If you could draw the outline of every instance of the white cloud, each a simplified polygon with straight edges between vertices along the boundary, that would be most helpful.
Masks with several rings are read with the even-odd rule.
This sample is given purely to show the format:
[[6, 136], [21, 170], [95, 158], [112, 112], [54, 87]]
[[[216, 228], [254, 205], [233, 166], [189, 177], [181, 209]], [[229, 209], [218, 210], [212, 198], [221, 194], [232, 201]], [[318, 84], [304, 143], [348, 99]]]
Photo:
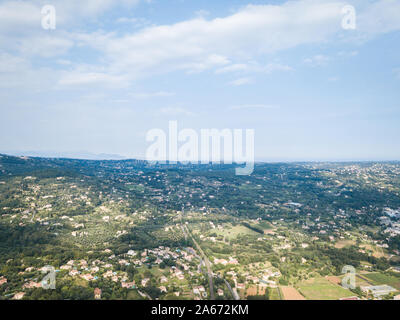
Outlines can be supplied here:
[[26, 69], [30, 66], [29, 62], [22, 58], [18, 57], [5, 53], [0, 53], [0, 73], [13, 73], [18, 72]]
[[232, 64], [227, 66], [216, 70], [215, 72], [216, 74], [220, 74], [232, 72], [240, 72], [247, 71], [248, 69], [248, 65], [246, 64]]
[[177, 68], [183, 69], [190, 73], [195, 73], [202, 72], [208, 69], [215, 67], [217, 67], [228, 64], [230, 62], [226, 57], [214, 54], [211, 54], [207, 56], [200, 60], [200, 59], [196, 61], [184, 63], [180, 66]]
[[267, 65], [266, 65], [264, 69], [263, 68], [263, 72], [268, 73], [270, 73], [276, 71], [290, 71], [294, 70], [289, 66], [287, 65], [283, 65], [278, 63], [271, 63]]
[[354, 51], [342, 51], [338, 52], [338, 55], [342, 57], [354, 57], [358, 55], [360, 53], [356, 50], [352, 50]]
[[250, 62], [252, 63], [244, 64], [232, 64], [222, 68], [216, 70], [215, 72], [216, 74], [231, 73], [235, 72], [238, 73], [262, 73], [269, 74], [275, 71], [290, 71], [294, 70], [289, 66], [278, 63], [272, 63], [265, 65], [261, 65], [255, 62]]
[[234, 80], [228, 83], [231, 85], [234, 86], [240, 86], [252, 83], [252, 79], [247, 77], [242, 77], [244, 78], [241, 78]]
[[21, 54], [27, 56], [36, 55], [34, 56], [48, 57], [52, 57], [64, 54], [73, 47], [74, 43], [73, 41], [67, 38], [51, 35], [45, 34], [22, 39], [18, 44], [18, 49]]
[[86, 18], [94, 19], [114, 7], [125, 7], [129, 8], [138, 4], [140, 0], [87, 0], [83, 1], [79, 0], [39, 0], [21, 1], [11, 0], [0, 3], [0, 27], [1, 32], [31, 31], [32, 28], [40, 29], [42, 16], [41, 9], [44, 5], [53, 5], [56, 10], [57, 24], [62, 25], [65, 23], [74, 23], [78, 22], [83, 23], [87, 22]]
[[123, 76], [115, 75], [107, 74], [109, 73], [89, 72], [74, 71], [70, 72], [64, 72], [60, 79], [58, 83], [61, 86], [70, 86], [93, 85], [103, 85], [107, 87], [111, 87], [120, 88], [128, 85], [127, 80]]
[[[72, 60], [71, 71], [67, 74], [61, 73], [58, 83], [66, 85], [95, 83], [124, 84], [140, 77], [180, 70], [190, 73], [211, 70], [218, 74], [229, 73], [241, 73], [231, 85], [242, 85], [251, 82], [251, 78], [247, 77], [251, 73], [267, 73], [293, 70], [289, 65], [274, 62], [264, 65], [255, 62], [266, 54], [273, 53], [303, 45], [326, 43], [333, 40], [348, 39], [358, 34], [365, 38], [370, 38], [381, 33], [400, 29], [400, 20], [398, 16], [400, 5], [399, 1], [388, 0], [365, 3], [357, 10], [358, 28], [355, 32], [344, 31], [341, 27], [343, 1], [329, 0], [307, 0], [291, 1], [278, 5], [247, 5], [229, 16], [207, 20], [204, 16], [168, 25], [152, 26], [123, 35], [116, 32], [96, 31], [91, 32], [85, 31], [86, 22], [97, 19], [103, 14], [116, 7], [131, 7], [137, 4], [140, 0], [90, 0], [86, 1], [70, 0], [33, 0], [29, 2], [15, 1], [6, 1], [0, 4], [0, 46], [3, 52], [28, 59], [34, 56], [45, 57], [56, 57], [60, 60]], [[53, 32], [44, 32], [40, 26], [40, 9], [43, 4], [55, 4], [57, 11], [57, 29]], [[66, 56], [72, 48], [88, 51], [97, 57], [91, 61], [85, 61], [91, 64], [89, 70], [78, 70], [71, 57]], [[323, 65], [329, 61], [329, 57], [318, 55], [304, 60], [309, 65]], [[85, 27], [74, 28], [74, 23]], [[122, 17], [121, 22], [131, 19]]]
[[186, 116], [195, 116], [195, 113], [180, 107], [165, 107], [158, 110], [158, 114], [157, 115], [179, 116], [181, 115]]
[[400, 11], [400, 1], [396, 0], [381, 0], [379, 1], [371, 2], [366, 5], [364, 10], [360, 12], [357, 16], [357, 28], [362, 32], [372, 36], [382, 33], [386, 33], [400, 29], [400, 21], [399, 17]]
[[60, 19], [60, 22], [68, 24], [73, 23], [79, 23], [88, 19], [96, 19], [103, 14], [108, 11], [116, 7], [130, 8], [137, 5], [141, 0], [87, 0], [83, 1], [79, 0], [31, 0], [33, 3], [37, 3], [40, 7], [46, 4], [54, 5], [56, 9], [57, 15], [57, 19]]
[[65, 59], [58, 59], [56, 62], [61, 65], [72, 65], [73, 63], [72, 61]]
[[229, 109], [234, 110], [252, 109], [277, 109], [280, 107], [276, 105], [258, 104], [244, 104], [242, 105], [237, 105], [229, 107]]
[[148, 19], [136, 17], [121, 17], [116, 20], [116, 23], [121, 24], [129, 24], [129, 25], [134, 27], [135, 28], [143, 28], [147, 26], [151, 25], [151, 21], [148, 20]]
[[18, 34], [25, 33], [33, 28], [39, 29], [41, 21], [41, 14], [40, 7], [32, 3], [25, 2], [19, 1], [8, 1], [0, 4], [0, 33], [2, 36], [6, 35], [10, 33]]
[[49, 91], [57, 80], [57, 74], [48, 68], [34, 68], [29, 60], [25, 57], [19, 57], [11, 55], [7, 53], [0, 53], [0, 88], [18, 88], [19, 91], [24, 93], [28, 90], [37, 91], [43, 88]]
[[[321, 43], [331, 40], [340, 40], [337, 35], [344, 39], [351, 34], [340, 27], [343, 16], [341, 10], [346, 3], [338, 1], [302, 0], [288, 2], [281, 5], [248, 5], [230, 16], [208, 20], [202, 17], [189, 20], [169, 25], [153, 26], [126, 36], [107, 35], [106, 41], [99, 41], [94, 37], [89, 37], [88, 43], [104, 53], [112, 69], [116, 72], [128, 71], [132, 74], [148, 74], [178, 70], [185, 70], [189, 72], [198, 72], [217, 67], [217, 74], [232, 71], [245, 71], [253, 68], [260, 73], [259, 66], [252, 66], [239, 61], [254, 59], [266, 53], [272, 53], [302, 45]], [[389, 21], [387, 27], [373, 31], [371, 27], [364, 27], [365, 23], [360, 23], [357, 32], [363, 33], [367, 35], [400, 28], [397, 22], [392, 19], [394, 15], [389, 9], [397, 9], [398, 5], [394, 2], [389, 0], [388, 2], [380, 1], [378, 14], [380, 19], [385, 19], [389, 14]], [[310, 63], [316, 65], [322, 65], [328, 61], [326, 56], [321, 55], [310, 58]], [[290, 70], [276, 64], [271, 64], [260, 71], [269, 72], [280, 70]], [[362, 18], [371, 14], [368, 8], [358, 14]], [[230, 66], [228, 61], [238, 61]]]
[[322, 2], [307, 0], [302, 1], [290, 2], [280, 5], [248, 5], [238, 12], [228, 17], [209, 20], [202, 18], [197, 18], [169, 25], [149, 27], [133, 34], [120, 37], [115, 35], [110, 35], [105, 39], [102, 35], [102, 41], [96, 40], [96, 35], [87, 37], [87, 43], [104, 53], [113, 69], [121, 71], [126, 70], [137, 74], [145, 71], [156, 72], [162, 72], [179, 69], [190, 71], [202, 71], [220, 65], [226, 65], [232, 59], [252, 58], [264, 53], [270, 53], [308, 43], [316, 43], [324, 40], [340, 30], [342, 2]]
[[[73, 45], [74, 40], [73, 28], [77, 26], [87, 25], [90, 20], [96, 20], [98, 17], [114, 7], [131, 7], [137, 4], [140, 0], [87, 0], [83, 1], [77, 0], [41, 0], [21, 1], [11, 0], [0, 3], [0, 47], [4, 50], [13, 50], [25, 56], [37, 55], [45, 57], [50, 57], [66, 53]], [[56, 10], [56, 30], [44, 30], [41, 25], [42, 17], [41, 9], [45, 5], [53, 5]], [[83, 27], [79, 27], [81, 31]]]
[[146, 99], [156, 97], [170, 97], [175, 95], [176, 94], [172, 92], [162, 91], [159, 91], [155, 92], [142, 92], [129, 94], [135, 98], [144, 99]]
[[330, 57], [323, 55], [315, 55], [315, 56], [308, 58], [304, 59], [304, 63], [310, 66], [316, 67], [325, 65], [330, 61]]

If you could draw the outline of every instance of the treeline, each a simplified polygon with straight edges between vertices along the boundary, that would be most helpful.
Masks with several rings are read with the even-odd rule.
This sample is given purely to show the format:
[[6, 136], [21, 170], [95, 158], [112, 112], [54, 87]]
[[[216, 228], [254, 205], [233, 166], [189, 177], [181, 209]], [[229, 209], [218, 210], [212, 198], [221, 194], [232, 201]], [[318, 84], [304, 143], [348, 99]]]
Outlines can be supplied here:
[[351, 247], [349, 248], [344, 248], [340, 249], [334, 248], [327, 248], [319, 252], [329, 257], [333, 266], [335, 267], [338, 274], [341, 273], [343, 266], [350, 265], [356, 268], [360, 266], [360, 262], [363, 261], [370, 263], [380, 270], [385, 270], [391, 266], [385, 258], [377, 258], [364, 253], [359, 252], [356, 248]]
[[55, 235], [43, 229], [43, 227], [38, 223], [28, 226], [6, 226], [0, 223], [0, 251], [4, 253], [5, 252], [11, 251], [15, 252], [19, 248], [32, 248], [46, 244], [55, 242]]
[[138, 227], [133, 227], [128, 233], [124, 235], [119, 238], [119, 242], [122, 244], [126, 244], [133, 245], [136, 249], [140, 250], [154, 248], [159, 246], [176, 247], [186, 247], [192, 245], [189, 239], [181, 239], [177, 240], [173, 239], [159, 239], [155, 238], [151, 232], [161, 228], [160, 226], [154, 226]]

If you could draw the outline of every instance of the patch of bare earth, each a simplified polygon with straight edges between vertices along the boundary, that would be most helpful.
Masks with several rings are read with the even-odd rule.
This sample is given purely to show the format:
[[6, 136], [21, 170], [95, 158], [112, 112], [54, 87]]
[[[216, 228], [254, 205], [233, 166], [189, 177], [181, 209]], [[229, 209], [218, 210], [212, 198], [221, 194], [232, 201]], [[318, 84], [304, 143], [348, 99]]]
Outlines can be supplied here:
[[285, 300], [306, 300], [295, 288], [291, 287], [281, 287], [281, 291]]
[[327, 276], [326, 279], [332, 283], [336, 285], [341, 285], [341, 279], [339, 277], [335, 276]]

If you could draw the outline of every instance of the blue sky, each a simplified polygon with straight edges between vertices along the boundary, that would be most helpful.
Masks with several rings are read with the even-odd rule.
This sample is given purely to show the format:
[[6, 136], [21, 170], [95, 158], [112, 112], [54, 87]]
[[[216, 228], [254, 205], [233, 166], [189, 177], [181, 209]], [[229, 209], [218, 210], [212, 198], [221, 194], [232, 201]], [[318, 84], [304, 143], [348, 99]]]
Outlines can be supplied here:
[[[232, 128], [255, 129], [255, 159], [272, 161], [321, 160], [400, 160], [400, 0], [364, 1], [308, 0], [300, 1], [150, 0], [91, 0], [85, 1], [33, 0], [29, 1], [0, 1], [0, 152], [33, 151], [44, 154], [104, 153], [143, 158], [148, 144], [145, 140], [146, 131], [155, 128], [167, 128], [169, 120], [178, 120], [179, 128]], [[41, 26], [41, 7], [51, 3], [56, 9], [56, 30], [44, 30]], [[355, 30], [342, 29], [342, 7], [351, 4], [356, 9], [357, 25]]]

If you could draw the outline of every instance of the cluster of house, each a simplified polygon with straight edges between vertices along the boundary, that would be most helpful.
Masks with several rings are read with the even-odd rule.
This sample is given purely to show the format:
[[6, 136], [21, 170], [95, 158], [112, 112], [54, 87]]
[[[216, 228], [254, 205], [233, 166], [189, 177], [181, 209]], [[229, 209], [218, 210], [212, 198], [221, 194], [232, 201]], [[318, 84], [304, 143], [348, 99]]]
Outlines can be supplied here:
[[214, 260], [214, 264], [221, 264], [225, 266], [225, 265], [229, 264], [236, 265], [238, 264], [238, 260], [235, 258], [231, 257], [230, 256], [228, 260], [224, 259], [220, 259], [216, 258]]
[[388, 216], [392, 218], [399, 219], [400, 219], [400, 209], [395, 210], [395, 209], [388, 208], [384, 208], [384, 213]]
[[236, 271], [230, 271], [226, 272], [226, 275], [231, 276], [236, 288], [240, 290], [245, 289], [246, 285], [251, 283], [256, 284], [260, 287], [269, 287], [276, 288], [278, 283], [272, 278], [279, 278], [281, 275], [279, 271], [274, 271], [267, 269], [257, 272], [257, 275], [250, 274], [250, 272], [245, 272], [241, 275], [245, 277], [245, 283], [237, 283], [238, 279]]
[[390, 238], [391, 237], [394, 237], [400, 235], [400, 222], [395, 220], [400, 220], [400, 209], [395, 210], [390, 208], [385, 208], [383, 212], [384, 212], [385, 216], [380, 217], [379, 220], [380, 224], [385, 227], [384, 233], [388, 234]]
[[[189, 263], [197, 256], [193, 248], [188, 248], [185, 250], [178, 249], [174, 250], [168, 247], [161, 246], [153, 249], [146, 249], [140, 253], [130, 249], [127, 253], [118, 256], [114, 255], [110, 249], [106, 249], [102, 252], [109, 254], [108, 258], [111, 262], [102, 261], [98, 259], [90, 262], [84, 259], [78, 260], [70, 260], [65, 264], [60, 266], [60, 270], [56, 270], [57, 273], [62, 270], [67, 271], [69, 276], [74, 277], [79, 277], [87, 281], [94, 281], [101, 277], [121, 284], [121, 287], [130, 289], [136, 287], [135, 281], [130, 281], [126, 272], [120, 271], [113, 271], [113, 263], [127, 266], [131, 264], [140, 265], [147, 262], [150, 256], [157, 257], [153, 263], [160, 264], [165, 259], [173, 259], [180, 268], [173, 266], [169, 269], [171, 277], [175, 277], [179, 280], [184, 280], [185, 276], [184, 271], [189, 273], [192, 277], [196, 274], [190, 270]], [[41, 283], [30, 280], [24, 283], [22, 287], [23, 290], [28, 289], [38, 288], [42, 287]], [[168, 277], [161, 276], [160, 281], [161, 282], [160, 291], [166, 293], [167, 289], [164, 284], [168, 282]], [[150, 278], [143, 278], [140, 285], [145, 288], [150, 282]], [[18, 292], [13, 299], [22, 299], [25, 293], [23, 292]], [[22, 274], [36, 270], [34, 267], [27, 267]], [[5, 277], [0, 277], [0, 286], [8, 281]], [[101, 289], [94, 292], [95, 297], [101, 297]], [[201, 272], [199, 269], [197, 273]]]
[[261, 287], [269, 287], [276, 288], [277, 284], [275, 280], [271, 280], [270, 278], [276, 278], [281, 276], [280, 272], [276, 271], [265, 270], [261, 277], [260, 276], [256, 276], [250, 275], [249, 275], [248, 271], [243, 274], [246, 278], [246, 283], [250, 282], [251, 281], [252, 283], [257, 284]]
[[112, 268], [112, 264], [104, 264], [102, 261], [98, 260], [93, 261], [89, 267], [87, 260], [82, 259], [78, 261], [71, 260], [67, 262], [67, 264], [61, 266], [59, 270], [67, 270], [69, 275], [73, 277], [78, 276], [88, 281], [97, 280], [98, 276], [94, 275], [100, 270], [100, 264], [104, 268]]
[[196, 300], [200, 300], [202, 298], [207, 298], [207, 292], [203, 285], [199, 285], [201, 286], [197, 286], [193, 287], [193, 292], [195, 296], [194, 299]]

